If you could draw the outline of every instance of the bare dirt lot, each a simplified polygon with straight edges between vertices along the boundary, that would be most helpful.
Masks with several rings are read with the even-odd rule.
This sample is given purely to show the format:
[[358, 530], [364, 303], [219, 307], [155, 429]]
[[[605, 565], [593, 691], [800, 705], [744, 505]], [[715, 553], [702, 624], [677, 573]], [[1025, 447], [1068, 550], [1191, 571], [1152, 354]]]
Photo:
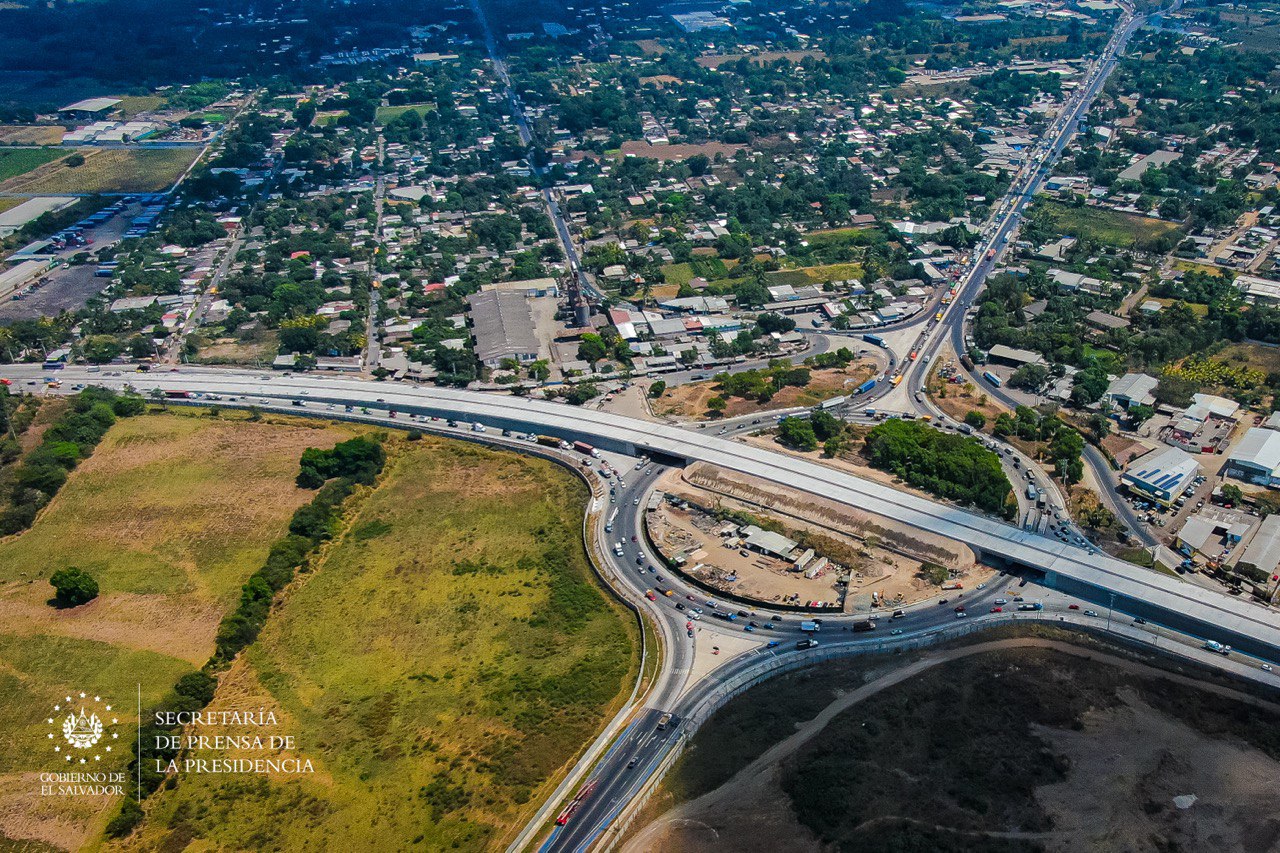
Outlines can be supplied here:
[[[651, 525], [651, 536], [667, 554], [685, 553], [687, 570], [705, 584], [751, 598], [774, 602], [799, 596], [792, 603], [843, 601], [845, 612], [867, 612], [906, 605], [936, 595], [940, 589], [919, 576], [920, 563], [927, 561], [947, 567], [967, 586], [983, 582], [993, 571], [975, 563], [971, 550], [953, 541], [911, 529], [897, 522], [699, 464], [663, 476], [658, 489], [701, 508], [745, 512], [781, 525], [789, 536], [835, 564], [817, 578], [807, 579], [784, 561], [752, 553], [744, 558], [737, 548], [726, 548], [717, 531], [722, 525], [704, 512], [677, 510], [665, 504]], [[847, 591], [836, 585], [841, 576], [848, 580]]]
[[[792, 386], [783, 387], [766, 403], [735, 397], [725, 397], [728, 404], [722, 415], [728, 418], [801, 406], [810, 406], [827, 399], [845, 394], [878, 372], [877, 363], [865, 358], [842, 368], [811, 371], [809, 384], [803, 388]], [[655, 413], [663, 416], [708, 421], [707, 401], [722, 394], [715, 380], [680, 385], [667, 390], [654, 404]]]
[[841, 682], [825, 706], [786, 697], [799, 715], [788, 733], [774, 707], [752, 716], [760, 697], [749, 692], [707, 724], [668, 778], [657, 801], [687, 800], [634, 834], [624, 850], [705, 851], [846, 850], [1045, 851], [1049, 853], [1108, 851], [1272, 851], [1280, 841], [1280, 823], [1273, 815], [1270, 784], [1280, 770], [1280, 747], [1272, 733], [1280, 719], [1280, 705], [1069, 642], [1023, 637], [934, 652], [892, 671], [828, 672]]

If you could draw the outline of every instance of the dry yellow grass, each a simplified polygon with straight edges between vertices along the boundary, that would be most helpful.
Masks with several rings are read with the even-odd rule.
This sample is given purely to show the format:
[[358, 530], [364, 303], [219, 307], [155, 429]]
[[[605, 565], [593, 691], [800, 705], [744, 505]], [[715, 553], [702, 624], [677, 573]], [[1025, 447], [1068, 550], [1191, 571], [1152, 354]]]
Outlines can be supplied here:
[[199, 149], [194, 147], [160, 149], [129, 148], [93, 150], [81, 152], [86, 161], [78, 167], [67, 166], [65, 159], [48, 165], [0, 184], [0, 190], [11, 192], [60, 194], [65, 193], [130, 192], [160, 191], [172, 186], [199, 154]]

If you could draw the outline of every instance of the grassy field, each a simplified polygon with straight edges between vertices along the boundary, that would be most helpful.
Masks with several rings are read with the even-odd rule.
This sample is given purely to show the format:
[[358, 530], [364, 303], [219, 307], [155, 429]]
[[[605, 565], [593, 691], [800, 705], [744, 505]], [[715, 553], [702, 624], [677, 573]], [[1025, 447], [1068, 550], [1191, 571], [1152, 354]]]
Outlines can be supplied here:
[[[254, 424], [232, 413], [216, 419], [190, 412], [138, 416], [117, 423], [27, 533], [0, 540], [0, 850], [6, 849], [6, 838], [33, 838], [75, 849], [100, 828], [102, 799], [86, 814], [67, 799], [33, 797], [27, 774], [48, 768], [44, 754], [30, 746], [45, 734], [39, 727], [54, 701], [74, 688], [112, 697], [132, 723], [135, 692], [140, 684], [144, 702], [157, 700], [182, 673], [200, 666], [212, 651], [215, 626], [233, 600], [240, 584], [261, 564], [270, 543], [283, 533], [292, 510], [311, 496], [293, 484], [301, 451], [309, 446], [331, 446], [359, 428], [284, 418]], [[73, 610], [56, 610], [45, 604], [52, 591], [47, 579], [54, 570], [73, 565], [89, 570], [101, 587], [99, 599]], [[46, 414], [43, 406], [32, 433], [37, 431]]]
[[418, 104], [408, 104], [396, 106], [380, 106], [376, 112], [375, 121], [377, 125], [382, 126], [410, 111], [417, 112], [421, 118], [428, 112], [435, 109], [435, 105], [430, 103], [420, 103]]
[[158, 110], [165, 105], [166, 100], [163, 96], [149, 95], [140, 96], [123, 96], [118, 109], [122, 111], [126, 117], [132, 118], [140, 113]]
[[65, 156], [67, 152], [59, 150], [43, 149], [0, 149], [0, 182], [23, 175], [41, 166]]
[[381, 484], [363, 501], [344, 538], [334, 544], [304, 584], [289, 594], [256, 643], [223, 681], [213, 707], [245, 706], [278, 708], [302, 755], [315, 761], [316, 774], [292, 779], [189, 775], [155, 797], [139, 846], [154, 849], [177, 837], [205, 849], [312, 850], [339, 843], [369, 849], [500, 849], [539, 804], [553, 776], [597, 730], [635, 674], [637, 643], [627, 616], [597, 589], [581, 545], [581, 516], [587, 493], [578, 480], [549, 462], [427, 437], [405, 445], [391, 461]]
[[1266, 373], [1280, 372], [1280, 348], [1248, 343], [1231, 344], [1216, 354], [1218, 360], [1262, 371]]
[[1093, 207], [1070, 207], [1053, 202], [1037, 201], [1034, 215], [1037, 219], [1048, 217], [1060, 232], [1072, 236], [1091, 239], [1116, 248], [1126, 248], [1146, 245], [1179, 229], [1177, 224], [1161, 220]]
[[158, 191], [170, 187], [184, 172], [200, 153], [197, 147], [161, 149], [104, 149], [82, 152], [86, 162], [75, 168], [60, 164], [48, 166], [30, 175], [11, 178], [0, 185], [0, 189], [13, 192], [58, 194], [63, 193], [128, 192]]

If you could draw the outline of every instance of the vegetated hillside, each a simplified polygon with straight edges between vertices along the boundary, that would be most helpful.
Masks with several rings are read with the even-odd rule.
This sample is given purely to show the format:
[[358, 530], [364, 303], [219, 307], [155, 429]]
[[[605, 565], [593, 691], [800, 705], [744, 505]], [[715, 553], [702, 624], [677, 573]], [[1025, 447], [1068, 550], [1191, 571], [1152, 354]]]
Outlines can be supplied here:
[[1182, 676], [1169, 676], [1134, 661], [1053, 641], [1024, 638], [981, 649], [959, 648], [943, 653], [959, 656], [850, 704], [777, 763], [732, 776], [776, 743], [798, 731], [822, 709], [804, 691], [830, 697], [874, 684], [886, 671], [886, 660], [821, 668], [758, 687], [730, 703], [694, 738], [689, 754], [676, 765], [664, 788], [681, 800], [711, 792], [645, 831], [644, 839], [674, 850], [720, 851], [827, 845], [851, 853], [1090, 851], [1271, 850], [1280, 838], [1265, 789], [1256, 782], [1280, 771], [1280, 706]]
[[936, 495], [963, 503], [970, 503], [987, 511], [1009, 515], [1012, 488], [1000, 465], [999, 457], [973, 438], [942, 432], [917, 421], [893, 419], [873, 428], [866, 439], [864, 453], [874, 467], [892, 472], [913, 486], [925, 489]]
[[581, 544], [581, 519], [587, 493], [581, 482], [551, 462], [428, 437], [404, 445], [340, 538], [268, 621], [258, 640], [225, 677], [211, 708], [273, 707], [282, 717], [279, 733], [297, 737], [295, 754], [315, 761], [315, 775], [264, 777], [182, 774], [174, 788], [155, 794], [138, 843], [150, 849], [178, 837], [226, 849], [310, 850], [336, 846], [366, 849], [501, 849], [548, 792], [544, 784], [591, 739], [634, 676], [637, 650], [630, 617], [598, 589]]
[[[29, 530], [0, 542], [0, 732], [0, 851], [40, 841], [74, 850], [91, 840], [108, 798], [40, 797], [34, 772], [55, 769], [47, 759], [54, 754], [32, 746], [47, 741], [48, 727], [44, 722], [58, 697], [90, 690], [121, 707], [122, 738], [132, 736], [135, 692], [147, 706], [159, 700], [182, 674], [200, 666], [211, 653], [218, 621], [233, 605], [240, 585], [261, 564], [271, 542], [284, 532], [292, 512], [311, 495], [294, 484], [300, 453], [308, 446], [328, 447], [361, 429], [281, 418], [252, 424], [244, 416], [191, 413], [142, 414], [117, 421], [75, 471]], [[100, 586], [100, 597], [80, 607], [57, 609], [45, 603], [53, 596], [50, 574], [73, 565], [90, 573]], [[33, 424], [20, 435], [22, 447], [30, 451], [69, 405], [53, 399], [43, 402]], [[124, 770], [128, 749], [106, 756], [97, 770]]]

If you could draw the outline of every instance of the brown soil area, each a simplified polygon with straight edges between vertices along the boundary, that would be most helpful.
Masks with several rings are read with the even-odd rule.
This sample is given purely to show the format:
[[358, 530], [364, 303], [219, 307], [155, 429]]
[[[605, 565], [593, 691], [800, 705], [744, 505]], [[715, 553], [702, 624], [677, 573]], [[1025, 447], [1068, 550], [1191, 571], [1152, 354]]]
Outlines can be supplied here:
[[960, 367], [951, 348], [945, 346], [934, 363], [934, 368], [929, 374], [928, 393], [932, 402], [955, 420], [962, 421], [969, 411], [977, 410], [987, 417], [986, 432], [990, 432], [991, 426], [998, 415], [1008, 410], [990, 398], [981, 387], [971, 381], [960, 371], [962, 382], [952, 383], [938, 375], [949, 366]]
[[[769, 402], [762, 404], [756, 401], [735, 397], [725, 397], [728, 404], [722, 416], [729, 418], [815, 404], [829, 398], [843, 395], [877, 373], [876, 362], [861, 359], [845, 368], [811, 371], [811, 382], [803, 388], [788, 386], [777, 392]], [[689, 383], [669, 389], [654, 404], [655, 413], [663, 416], [708, 421], [707, 401], [720, 394], [717, 383], [713, 379], [705, 382]]]
[[678, 143], [654, 145], [644, 140], [624, 141], [620, 147], [622, 155], [629, 155], [667, 161], [682, 161], [700, 154], [712, 159], [718, 154], [722, 154], [726, 157], [732, 157], [743, 145], [710, 142], [699, 144], [686, 144]]
[[801, 62], [804, 58], [825, 59], [825, 53], [819, 49], [810, 50], [777, 52], [769, 51], [750, 54], [737, 54], [706, 56], [700, 57], [695, 60], [697, 64], [705, 68], [715, 69], [725, 64], [734, 62], [746, 58], [750, 59], [753, 64], [764, 65], [780, 60], [785, 60], [795, 63]]
[[[927, 599], [940, 590], [915, 576], [922, 561], [936, 562], [954, 570], [967, 586], [988, 580], [994, 571], [975, 562], [972, 550], [956, 542], [830, 501], [699, 464], [677, 472], [669, 472], [657, 484], [661, 490], [703, 507], [742, 510], [782, 522], [789, 530], [809, 533], [823, 544], [822, 556], [853, 569], [843, 608], [848, 612], [867, 611], [880, 606], [895, 607]], [[834, 570], [813, 581], [787, 571], [781, 562], [755, 554], [743, 559], [737, 550], [725, 549], [714, 534], [696, 532], [696, 527], [685, 520], [680, 533], [708, 544], [699, 556], [689, 556], [689, 570], [701, 562], [709, 566], [696, 575], [707, 584], [765, 601], [778, 601], [778, 597], [799, 593], [802, 600], [836, 600], [832, 587], [836, 578]], [[736, 570], [738, 580], [731, 584], [722, 579], [726, 569]], [[679, 550], [680, 535], [671, 536], [672, 550]], [[873, 604], [873, 593], [884, 600]]]

